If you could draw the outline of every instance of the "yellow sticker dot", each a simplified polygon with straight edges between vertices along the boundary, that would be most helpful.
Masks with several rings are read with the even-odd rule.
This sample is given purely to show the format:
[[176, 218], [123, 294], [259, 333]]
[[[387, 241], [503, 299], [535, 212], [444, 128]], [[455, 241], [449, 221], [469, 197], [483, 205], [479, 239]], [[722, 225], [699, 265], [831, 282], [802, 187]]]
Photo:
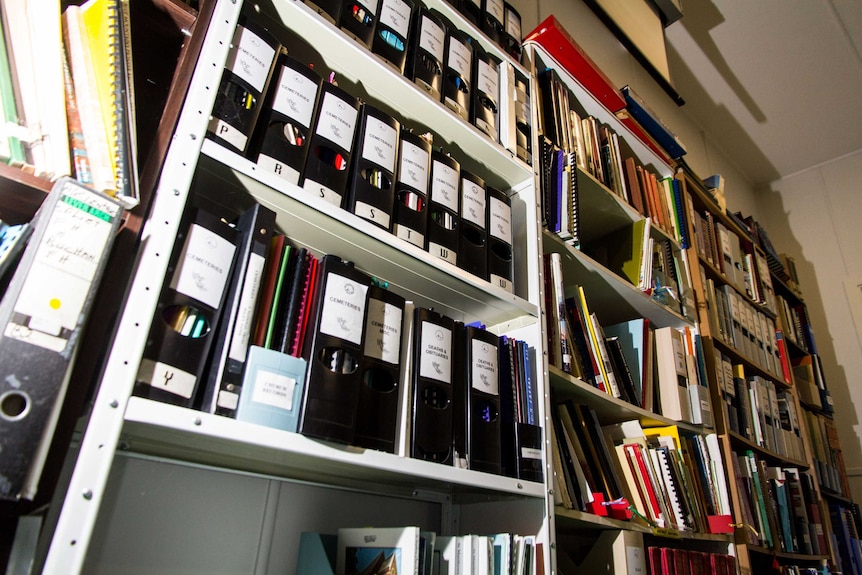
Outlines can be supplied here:
[[56, 298], [52, 298], [49, 302], [49, 306], [53, 309], [59, 309], [61, 305], [61, 301], [60, 300]]

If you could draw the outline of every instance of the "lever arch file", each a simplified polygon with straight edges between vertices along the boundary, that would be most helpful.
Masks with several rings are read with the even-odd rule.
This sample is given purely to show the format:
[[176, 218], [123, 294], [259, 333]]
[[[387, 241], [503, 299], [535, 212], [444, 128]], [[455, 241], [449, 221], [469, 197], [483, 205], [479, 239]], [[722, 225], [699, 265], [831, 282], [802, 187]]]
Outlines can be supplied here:
[[496, 143], [499, 139], [498, 114], [500, 91], [498, 60], [484, 51], [479, 45], [473, 43], [473, 74], [472, 79], [473, 93], [471, 105], [471, 122]]
[[279, 56], [267, 99], [256, 129], [253, 157], [259, 168], [282, 177], [292, 184], [298, 185], [307, 158], [311, 128], [313, 124], [321, 82], [320, 76], [312, 69], [282, 52]]
[[103, 274], [123, 210], [117, 200], [83, 186], [69, 178], [62, 178], [56, 182], [31, 223], [32, 233], [0, 303], [0, 374], [0, 477], [0, 500], [32, 500], [35, 495], [65, 396], [82, 329], [95, 305], [96, 290]]
[[532, 150], [531, 127], [532, 119], [529, 78], [515, 70], [515, 109], [516, 131], [516, 156], [528, 164], [532, 164]]
[[373, 38], [371, 50], [381, 56], [397, 70], [400, 75], [404, 73], [407, 56], [407, 52], [411, 37], [411, 27], [416, 4], [411, 0], [380, 0], [377, 18], [377, 27]]
[[488, 280], [487, 231], [487, 193], [484, 180], [477, 176], [465, 170], [461, 170], [461, 197], [459, 255], [458, 266], [476, 276], [483, 279]]
[[195, 407], [204, 372], [214, 340], [219, 329], [225, 297], [232, 273], [236, 253], [237, 231], [211, 213], [195, 208], [188, 208], [186, 212], [163, 286], [134, 386], [135, 395], [186, 407]]
[[432, 154], [429, 207], [430, 214], [428, 225], [427, 244], [426, 248], [429, 253], [454, 265], [458, 265], [458, 256], [460, 233], [460, 165], [456, 160], [439, 150], [435, 150]]
[[428, 92], [432, 99], [440, 101], [443, 79], [443, 65], [446, 35], [446, 25], [434, 12], [421, 5], [414, 12], [413, 30], [410, 37], [410, 46], [408, 56], [407, 68], [405, 75], [416, 84]]
[[357, 0], [348, 0], [343, 3], [339, 21], [339, 27], [358, 42], [370, 50], [377, 22], [377, 16], [378, 0], [365, 0], [361, 2]]
[[457, 0], [457, 7], [460, 13], [471, 22], [478, 27], [481, 27], [482, 13], [482, 0]]
[[421, 248], [425, 248], [428, 223], [428, 163], [430, 159], [430, 143], [423, 137], [404, 129], [401, 133], [401, 151], [399, 159], [399, 170], [394, 210], [393, 234]]
[[400, 123], [380, 110], [366, 103], [362, 105], [356, 139], [354, 159], [351, 169], [349, 192], [346, 209], [388, 231], [391, 229], [395, 194], [395, 181], [396, 160], [398, 156]]
[[405, 300], [400, 295], [373, 284], [369, 289], [368, 310], [366, 323], [364, 352], [360, 365], [360, 383], [354, 445], [395, 453], [399, 404], [404, 392], [400, 379], [401, 349]]
[[416, 308], [414, 323], [412, 388], [413, 392], [412, 402], [411, 457], [451, 465], [453, 461], [453, 340], [454, 320], [427, 308]]
[[511, 198], [498, 189], [488, 186], [488, 262], [489, 282], [511, 293], [514, 293], [513, 278], [513, 252]]
[[201, 411], [232, 417], [238, 404], [253, 322], [256, 311], [265, 264], [275, 224], [276, 214], [271, 210], [257, 203], [237, 218], [235, 228], [239, 235], [235, 270], [230, 279], [224, 305], [224, 314], [215, 337], [214, 346], [201, 403]]
[[349, 175], [348, 168], [351, 161], [355, 130], [360, 106], [358, 99], [331, 83], [324, 82], [321, 87], [314, 129], [310, 138], [305, 168], [302, 175], [302, 187], [307, 191], [338, 207], [342, 208]]
[[505, 4], [503, 0], [484, 0], [483, 5], [481, 27], [482, 31], [496, 44], [504, 46], [504, 40], [505, 32], [504, 28], [505, 16]]
[[522, 37], [521, 24], [521, 17], [517, 10], [509, 3], [505, 1], [504, 6], [505, 11], [504, 30], [503, 38], [501, 43], [507, 53], [516, 60], [520, 61], [522, 50], [521, 41]]
[[472, 73], [473, 47], [466, 34], [447, 24], [446, 48], [443, 65], [442, 103], [466, 122], [470, 122], [471, 81]]
[[236, 28], [221, 80], [208, 127], [208, 132], [213, 139], [239, 153], [245, 154], [263, 105], [264, 96], [270, 81], [277, 53], [280, 49], [278, 41], [265, 29], [247, 18], [243, 18]]
[[308, 363], [304, 393], [298, 431], [304, 435], [351, 444], [354, 439], [360, 380], [359, 366], [363, 355], [365, 322], [367, 312], [370, 277], [356, 268], [352, 262], [343, 261], [335, 255], [326, 255], [321, 259], [317, 283], [318, 291], [309, 327], [312, 331], [306, 340], [302, 356]]

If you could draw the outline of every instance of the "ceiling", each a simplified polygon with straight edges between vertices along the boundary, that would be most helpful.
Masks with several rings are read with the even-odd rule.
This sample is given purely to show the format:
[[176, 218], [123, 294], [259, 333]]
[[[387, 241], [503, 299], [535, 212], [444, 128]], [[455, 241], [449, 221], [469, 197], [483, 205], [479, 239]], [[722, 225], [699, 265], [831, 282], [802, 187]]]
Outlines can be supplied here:
[[672, 83], [686, 102], [682, 109], [709, 134], [714, 144], [758, 187], [783, 177], [862, 149], [862, 0], [683, 0], [684, 17], [666, 29], [668, 59]]

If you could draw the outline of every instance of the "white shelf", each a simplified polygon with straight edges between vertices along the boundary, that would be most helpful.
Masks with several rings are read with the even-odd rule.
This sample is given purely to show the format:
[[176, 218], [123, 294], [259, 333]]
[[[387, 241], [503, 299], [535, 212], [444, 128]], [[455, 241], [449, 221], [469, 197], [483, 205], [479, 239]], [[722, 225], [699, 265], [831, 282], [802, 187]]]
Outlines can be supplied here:
[[359, 448], [308, 438], [300, 434], [270, 428], [132, 396], [127, 404], [123, 437], [130, 451], [186, 462], [335, 486], [358, 488], [368, 491], [390, 493], [394, 490], [427, 489], [467, 498], [476, 495], [494, 498], [524, 497], [541, 498], [545, 495], [542, 484], [402, 457], [384, 452]]
[[353, 214], [332, 205], [266, 171], [258, 170], [255, 164], [210, 140], [203, 143], [196, 185], [203, 190], [218, 190], [218, 200], [227, 203], [231, 209], [249, 204], [254, 200], [276, 211], [278, 226], [292, 242], [305, 247], [318, 254], [330, 253], [354, 262], [359, 268], [385, 281], [402, 296], [427, 307], [432, 307], [456, 320], [480, 320], [489, 325], [504, 323], [523, 316], [538, 318], [538, 306], [444, 261]]

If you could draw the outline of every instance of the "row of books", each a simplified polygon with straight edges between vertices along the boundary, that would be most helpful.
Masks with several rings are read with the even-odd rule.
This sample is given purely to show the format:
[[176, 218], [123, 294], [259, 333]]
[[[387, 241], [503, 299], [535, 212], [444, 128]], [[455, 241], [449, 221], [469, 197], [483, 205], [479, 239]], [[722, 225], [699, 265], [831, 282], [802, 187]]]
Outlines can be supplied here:
[[324, 439], [492, 473], [506, 473], [528, 480], [541, 481], [541, 457], [529, 455], [542, 447], [533, 350], [522, 341], [495, 335], [478, 325], [468, 325], [408, 301], [349, 262], [329, 253], [319, 257], [275, 231], [275, 213], [257, 204], [239, 218], [234, 227], [198, 208], [188, 209], [162, 291], [134, 389], [137, 395]]
[[[567, 234], [566, 221], [577, 220], [577, 168], [591, 175], [623, 202], [632, 206], [645, 217], [650, 217], [658, 228], [687, 245], [687, 230], [679, 186], [673, 179], [659, 177], [637, 162], [633, 156], [625, 153], [624, 145], [614, 130], [583, 111], [576, 99], [553, 68], [546, 68], [538, 73], [540, 107], [540, 128], [547, 150], [543, 150], [543, 170], [551, 175], [543, 185], [543, 212], [548, 230], [556, 233]], [[560, 155], [565, 159], [564, 166], [553, 156]]]
[[811, 453], [813, 466], [822, 490], [834, 494], [846, 497], [850, 497], [850, 491], [837, 429], [833, 420], [815, 413], [806, 411], [804, 415]]
[[634, 420], [623, 423], [601, 426], [594, 409], [570, 400], [556, 404], [553, 415], [555, 440], [553, 446], [557, 503], [565, 507], [621, 519], [631, 519], [658, 528], [703, 532], [728, 532], [730, 517], [730, 505], [724, 476], [721, 470], [717, 439], [714, 434], [682, 437], [677, 427], [643, 428]]
[[591, 312], [583, 286], [573, 286], [570, 297], [562, 280], [562, 270], [559, 253], [544, 255], [546, 288], [546, 309], [549, 364], [584, 381], [605, 392], [638, 407], [659, 413], [671, 419], [712, 426], [713, 420], [700, 335], [687, 328], [681, 332], [669, 326], [654, 330], [647, 318], [639, 318], [615, 324], [602, 325], [595, 312]]
[[833, 542], [840, 558], [840, 566], [841, 572], [847, 575], [862, 575], [862, 540], [860, 540], [860, 526], [858, 506], [854, 503], [849, 504], [834, 502], [829, 502], [829, 511], [832, 528]]
[[[234, 151], [245, 154], [263, 168], [413, 244], [513, 293], [512, 202], [506, 193], [488, 185], [482, 177], [462, 169], [459, 161], [438, 150], [432, 152], [431, 134], [420, 136], [385, 112], [353, 96], [331, 82], [325, 82], [316, 71], [280, 51], [280, 43], [250, 21], [238, 26], [234, 40], [234, 55], [228, 60], [209, 127], [209, 136]], [[246, 101], [256, 103], [237, 110], [236, 90], [249, 95]], [[261, 80], [258, 89], [248, 84], [244, 77]]]
[[727, 355], [716, 349], [715, 354], [716, 376], [724, 406], [726, 416], [725, 420], [730, 430], [780, 456], [798, 461], [805, 460], [800, 423], [801, 417], [793, 397], [788, 391], [778, 389], [772, 381], [756, 375], [746, 375], [743, 365], [733, 363]]
[[502, 532], [489, 535], [471, 534], [452, 536], [439, 535], [432, 531], [421, 530], [418, 526], [397, 527], [364, 527], [342, 528], [335, 534], [305, 532], [301, 534], [297, 560], [296, 573], [317, 573], [324, 575], [533, 575], [542, 572], [540, 548], [535, 536]]
[[777, 302], [776, 312], [780, 322], [785, 338], [790, 341], [806, 353], [816, 354], [817, 350], [812, 329], [809, 320], [806, 306], [802, 303], [793, 303], [779, 294], [776, 298]]
[[749, 543], [792, 553], [819, 555], [828, 553], [820, 502], [816, 493], [815, 479], [807, 472], [794, 467], [772, 466], [749, 450], [733, 457], [732, 466], [742, 506], [744, 523], [749, 527], [746, 531]]
[[704, 286], [712, 336], [733, 348], [760, 368], [778, 378], [789, 381], [790, 373], [789, 352], [784, 346], [783, 332], [779, 331], [774, 319], [761, 310], [731, 286], [727, 284], [718, 286], [712, 278], [707, 278], [704, 268], [700, 267], [701, 277]]
[[798, 392], [798, 399], [807, 407], [819, 410], [828, 414], [834, 411], [833, 401], [825, 382], [819, 356], [814, 354], [795, 358], [791, 360], [793, 379], [794, 384]]
[[737, 571], [736, 563], [737, 559], [734, 555], [668, 547], [648, 546], [646, 550], [649, 568], [646, 572], [652, 575], [705, 575], [709, 574], [722, 575], [735, 575]]

